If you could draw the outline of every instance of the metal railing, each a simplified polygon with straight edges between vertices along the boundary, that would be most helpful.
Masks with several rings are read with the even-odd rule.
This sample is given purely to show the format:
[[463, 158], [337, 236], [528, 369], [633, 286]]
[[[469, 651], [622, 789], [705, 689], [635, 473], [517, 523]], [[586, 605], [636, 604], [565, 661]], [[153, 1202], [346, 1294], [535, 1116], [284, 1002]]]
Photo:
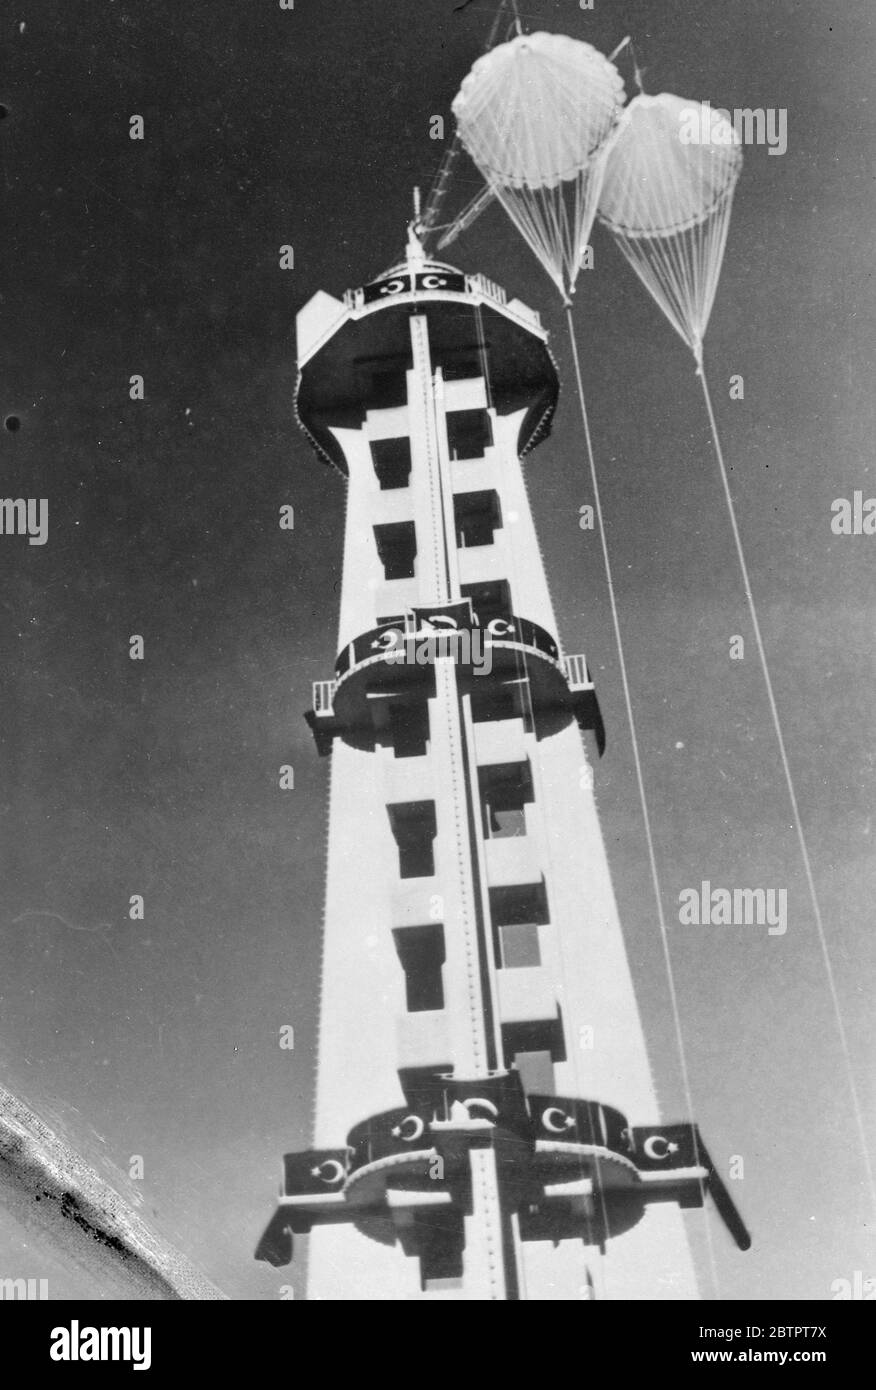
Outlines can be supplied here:
[[331, 680], [313, 682], [313, 709], [316, 716], [333, 717], [333, 699], [336, 688], [338, 682]]
[[480, 273], [476, 273], [466, 276], [467, 285], [473, 290], [478, 291], [500, 305], [504, 306], [508, 297], [503, 288]]
[[586, 659], [583, 654], [566, 655], [563, 660], [565, 672], [570, 689], [576, 691], [594, 688], [587, 666]]

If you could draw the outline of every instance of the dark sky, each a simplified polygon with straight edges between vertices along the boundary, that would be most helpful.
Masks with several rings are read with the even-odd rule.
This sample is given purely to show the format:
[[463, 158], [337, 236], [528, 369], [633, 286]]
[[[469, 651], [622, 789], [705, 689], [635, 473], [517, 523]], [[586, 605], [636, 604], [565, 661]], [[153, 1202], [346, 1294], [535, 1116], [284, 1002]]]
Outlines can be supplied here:
[[[2, 536], [2, 865], [0, 869], [0, 1058], [5, 1082], [141, 1203], [141, 1212], [233, 1297], [275, 1298], [287, 1279], [250, 1258], [276, 1192], [281, 1152], [309, 1142], [328, 779], [303, 720], [312, 681], [332, 673], [344, 504], [341, 480], [317, 461], [294, 424], [295, 313], [313, 293], [361, 284], [399, 256], [415, 182], [428, 188], [444, 147], [429, 138], [430, 116], [444, 114], [490, 27], [489, 5], [454, 12], [450, 0], [298, 0], [290, 13], [270, 1], [23, 0], [3, 21], [7, 71], [0, 139], [6, 219], [0, 417], [18, 416], [19, 431], [0, 430], [3, 495], [49, 498], [48, 544]], [[605, 238], [596, 234], [596, 268], [582, 278], [576, 313], [698, 1120], [717, 1160], [743, 1155], [746, 1179], [733, 1187], [756, 1241], [745, 1257], [714, 1227], [723, 1296], [829, 1299], [831, 1282], [873, 1266], [863, 1235], [868, 1208], [840, 1051], [753, 642], [743, 663], [728, 661], [730, 635], [751, 632], [691, 359]], [[873, 10], [869, 0], [636, 0], [583, 11], [571, 0], [533, 0], [525, 22], [612, 47], [632, 32], [650, 91], [788, 110], [788, 154], [748, 149], [707, 351], [718, 416], [813, 859], [859, 1086], [873, 1134], [874, 699], [872, 538], [831, 535], [831, 501], [872, 487]], [[545, 315], [564, 386], [554, 434], [526, 466], [566, 651], [588, 652], [610, 739], [596, 782], [612, 868], [667, 1119], [685, 1118], [598, 541], [578, 528], [578, 507], [591, 499], [556, 291], [495, 207], [448, 254], [466, 270], [480, 269]], [[707, 878], [715, 885], [788, 888], [789, 930], [679, 926], [678, 892]], [[3, 1274], [52, 1275], [56, 1294], [88, 1290], [0, 1221]], [[478, 185], [469, 164], [451, 195], [459, 207]], [[144, 1181], [124, 1184], [130, 1154], [144, 1155]], [[745, 401], [728, 400], [729, 374], [745, 375]], [[127, 919], [132, 893], [145, 895], [145, 921]], [[132, 633], [145, 636], [145, 662], [127, 658]], [[295, 766], [295, 791], [277, 789], [282, 763]], [[293, 534], [276, 525], [284, 502], [296, 507]], [[131, 374], [145, 376], [146, 400], [129, 400]], [[295, 1026], [295, 1052], [277, 1046], [282, 1025]], [[278, 269], [282, 244], [294, 245], [295, 270]], [[145, 140], [128, 139], [133, 113], [144, 116]]]

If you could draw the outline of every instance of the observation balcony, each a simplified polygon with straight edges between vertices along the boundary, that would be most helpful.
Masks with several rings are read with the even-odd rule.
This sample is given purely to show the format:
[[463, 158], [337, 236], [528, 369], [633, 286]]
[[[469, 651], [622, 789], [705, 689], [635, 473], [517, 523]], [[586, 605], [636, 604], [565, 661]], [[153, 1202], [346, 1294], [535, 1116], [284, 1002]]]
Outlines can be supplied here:
[[370, 411], [407, 405], [406, 373], [411, 367], [410, 317], [415, 314], [427, 318], [431, 362], [447, 382], [482, 376], [486, 356], [492, 405], [501, 417], [523, 409], [517, 452], [525, 455], [548, 434], [558, 394], [557, 373], [538, 314], [517, 299], [508, 299], [503, 290], [482, 275], [466, 275], [447, 265], [426, 259], [399, 264], [366, 286], [348, 291], [341, 300], [320, 290], [297, 316], [299, 379], [296, 394], [297, 420], [321, 459], [347, 474], [347, 461], [335, 430], [362, 427]]
[[535, 622], [510, 614], [478, 626], [469, 599], [439, 607], [408, 609], [404, 620], [385, 623], [360, 635], [342, 649], [335, 664], [335, 678], [313, 683], [313, 708], [306, 715], [321, 754], [330, 751], [332, 737], [339, 734], [356, 747], [373, 747], [376, 732], [386, 724], [387, 702], [430, 698], [434, 693], [436, 660], [453, 659], [464, 693], [471, 694], [480, 718], [503, 717], [502, 706], [549, 731], [575, 717], [581, 727], [594, 730], [600, 755], [604, 748], [604, 731], [595, 692], [583, 654], [562, 658], [556, 640]]
[[260, 1243], [255, 1256], [277, 1267], [291, 1262], [294, 1236], [324, 1222], [353, 1222], [365, 1234], [384, 1241], [392, 1231], [408, 1253], [422, 1255], [411, 1227], [424, 1220], [455, 1221], [471, 1210], [471, 1151], [490, 1146], [495, 1153], [502, 1209], [518, 1213], [522, 1240], [557, 1240], [574, 1237], [599, 1245], [637, 1224], [651, 1201], [674, 1201], [685, 1207], [702, 1207], [708, 1191], [738, 1248], [749, 1248], [750, 1236], [693, 1123], [630, 1126], [622, 1113], [597, 1101], [524, 1093], [518, 1071], [472, 1080], [440, 1074], [401, 1077], [406, 1104], [354, 1125], [342, 1147], [286, 1155], [279, 1206]]

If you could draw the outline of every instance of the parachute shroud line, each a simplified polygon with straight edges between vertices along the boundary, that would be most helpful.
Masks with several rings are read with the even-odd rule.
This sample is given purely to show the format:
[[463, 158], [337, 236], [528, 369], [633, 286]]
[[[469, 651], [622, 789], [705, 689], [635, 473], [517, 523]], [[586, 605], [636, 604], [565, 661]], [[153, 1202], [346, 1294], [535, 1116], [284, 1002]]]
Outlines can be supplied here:
[[701, 356], [696, 372], [701, 382], [711, 435], [729, 516], [747, 602], [793, 817], [795, 831], [802, 860], [821, 953], [846, 1074], [859, 1143], [873, 1209], [876, 1214], [876, 1185], [860, 1100], [857, 1087], [826, 933], [822, 916], [806, 838], [798, 803], [757, 611], [711, 398]]
[[872, 1206], [876, 1213], [876, 1185], [829, 948], [751, 583], [704, 366], [703, 342], [718, 284], [727, 240], [732, 203], [742, 164], [740, 139], [727, 117], [706, 103], [694, 103], [664, 92], [657, 96], [637, 95], [624, 111], [608, 149], [598, 216], [673, 328], [691, 349], [702, 388], [711, 434], [791, 808], [846, 1073], [848, 1085]]
[[645, 287], [701, 365], [703, 339], [717, 289], [726, 243], [734, 193], [743, 158], [734, 129], [718, 111], [664, 92], [658, 96], [636, 95], [622, 114], [607, 151], [598, 216]]
[[[571, 304], [567, 304], [565, 310], [594, 500], [604, 564], [626, 713], [630, 732], [637, 787], [644, 826], [651, 879], [657, 911], [664, 965], [666, 972], [685, 1102], [690, 1114], [695, 1114], [681, 1019], [663, 903], [662, 891], [628, 676], [597, 472]], [[709, 1221], [705, 1220], [705, 1229], [710, 1270], [716, 1298], [721, 1296]], [[698, 1149], [695, 1161], [700, 1162]]]

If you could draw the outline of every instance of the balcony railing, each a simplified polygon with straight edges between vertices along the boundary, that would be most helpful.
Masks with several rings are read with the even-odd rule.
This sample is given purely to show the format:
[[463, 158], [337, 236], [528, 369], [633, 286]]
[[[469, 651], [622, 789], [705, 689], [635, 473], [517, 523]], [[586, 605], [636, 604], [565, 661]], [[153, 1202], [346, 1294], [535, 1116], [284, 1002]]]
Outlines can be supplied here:
[[479, 272], [466, 277], [467, 286], [474, 290], [478, 291], [498, 304], [504, 306], [508, 297], [503, 288]]
[[333, 703], [337, 682], [332, 679], [313, 682], [313, 711], [316, 716], [330, 718], [334, 715]]
[[[493, 671], [500, 681], [526, 679], [532, 709], [549, 719], [558, 717], [564, 707], [574, 714], [581, 728], [594, 730], [600, 757], [604, 749], [605, 735], [593, 684], [583, 653], [561, 657], [555, 640], [535, 623], [514, 616], [490, 621], [484, 628], [474, 628], [469, 599], [441, 610], [411, 609], [406, 617], [360, 635], [342, 649], [336, 663], [336, 678], [313, 682], [313, 709], [306, 714], [321, 753], [329, 753], [333, 736], [342, 731], [347, 738], [353, 730], [368, 731], [367, 738], [373, 737], [374, 721], [384, 700], [418, 685], [427, 699], [434, 692], [435, 660], [451, 656], [474, 694]], [[455, 623], [452, 628], [441, 627], [443, 621]]]
[[594, 689], [594, 685], [590, 677], [585, 657], [582, 653], [563, 657], [564, 669], [570, 690], [574, 692]]

